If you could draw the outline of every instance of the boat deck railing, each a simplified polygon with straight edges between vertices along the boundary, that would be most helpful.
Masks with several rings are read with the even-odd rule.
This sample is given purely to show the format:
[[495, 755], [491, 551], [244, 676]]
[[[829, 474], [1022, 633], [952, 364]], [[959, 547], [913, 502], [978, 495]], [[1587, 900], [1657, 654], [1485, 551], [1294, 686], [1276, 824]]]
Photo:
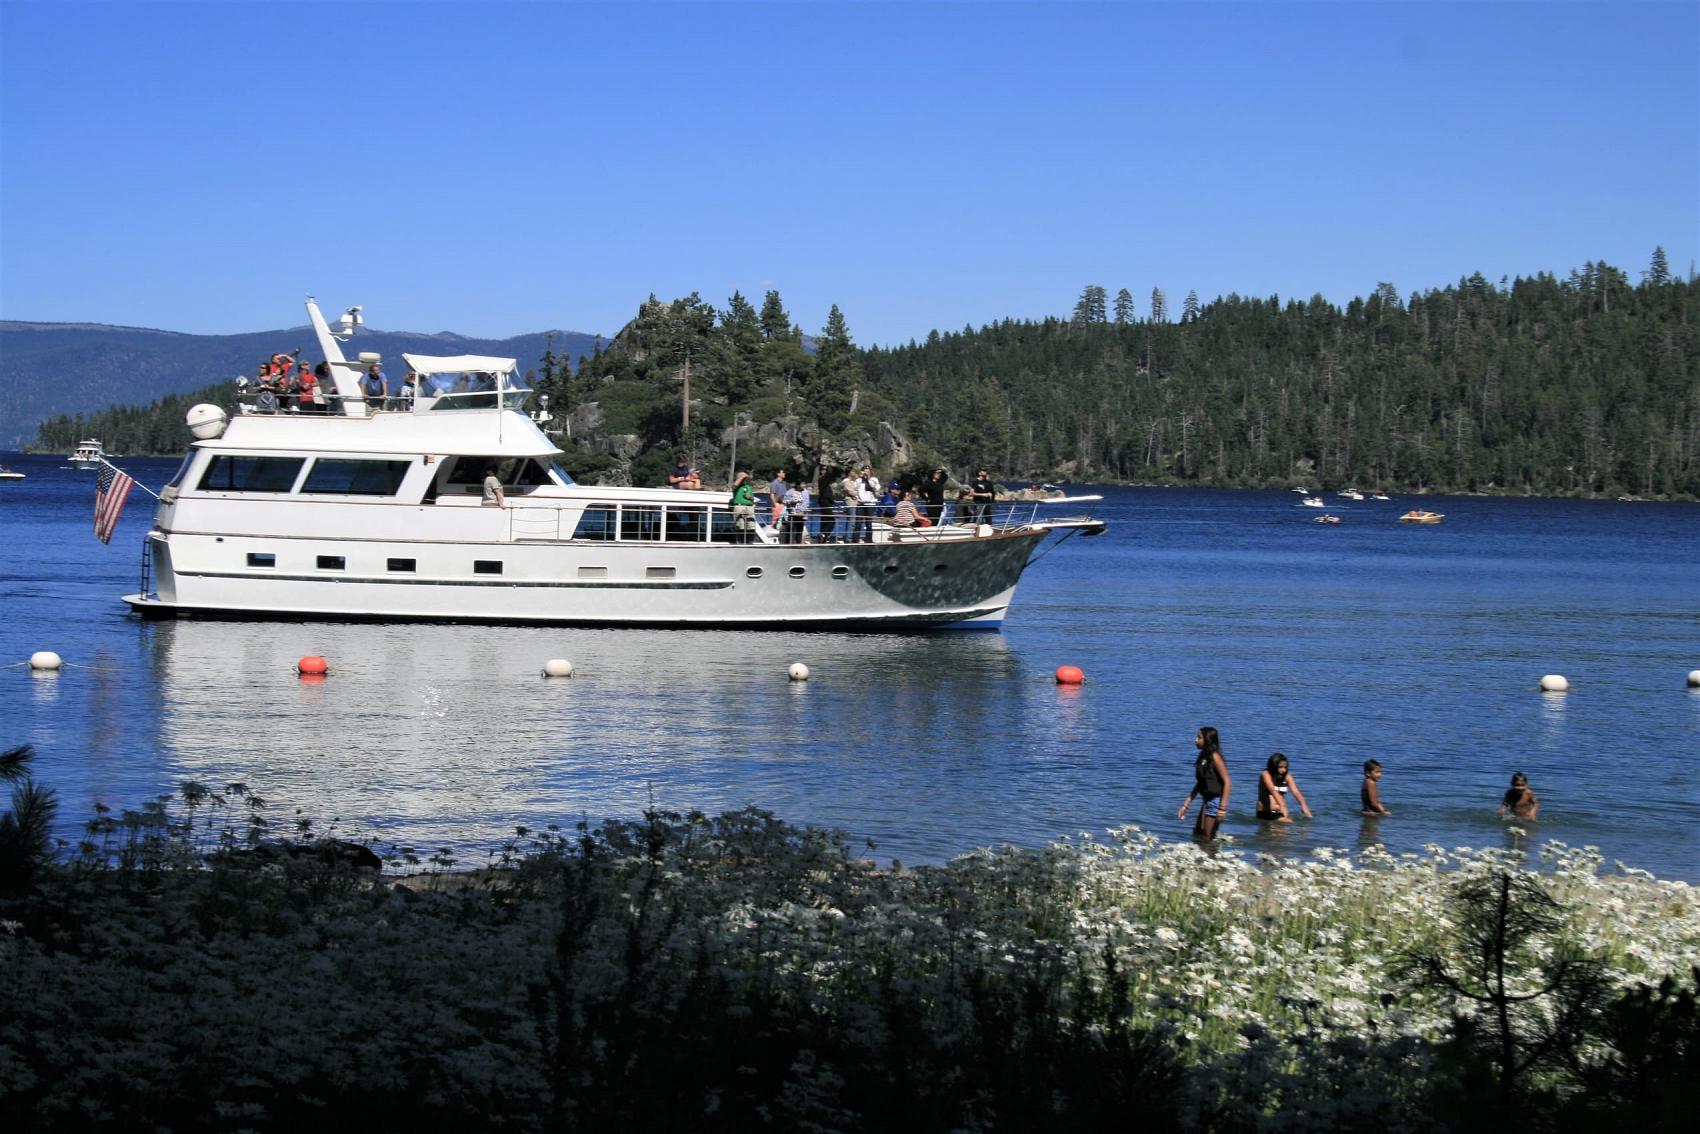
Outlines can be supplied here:
[[[1040, 525], [1063, 528], [1094, 526], [1090, 510], [1102, 498], [1091, 496], [1038, 500], [1005, 500], [986, 505], [945, 504], [938, 519], [929, 526], [898, 526], [892, 517], [878, 515], [875, 507], [851, 510], [835, 503], [811, 510], [806, 517], [773, 519], [771, 502], [758, 500], [755, 515], [741, 528], [730, 504], [691, 499], [699, 494], [682, 491], [679, 503], [635, 502], [584, 505], [577, 501], [541, 504], [516, 501], [508, 508], [510, 540], [526, 542], [581, 540], [616, 542], [783, 544], [938, 542], [985, 537]], [[1086, 505], [1084, 515], [1064, 517], [1040, 514], [1042, 509], [1070, 503]]]

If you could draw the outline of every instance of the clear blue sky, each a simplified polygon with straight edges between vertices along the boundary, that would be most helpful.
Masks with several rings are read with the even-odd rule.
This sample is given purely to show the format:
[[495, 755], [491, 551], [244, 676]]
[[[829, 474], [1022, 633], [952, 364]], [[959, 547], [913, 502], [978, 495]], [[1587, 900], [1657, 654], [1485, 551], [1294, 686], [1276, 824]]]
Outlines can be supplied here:
[[778, 288], [794, 320], [814, 332], [837, 302], [860, 344], [893, 344], [970, 324], [1068, 313], [1084, 284], [1130, 289], [1143, 316], [1158, 286], [1176, 312], [1186, 292], [1351, 299], [1388, 280], [1408, 295], [1479, 271], [1493, 280], [1607, 260], [1637, 279], [1658, 244], [1681, 274], [1700, 256], [1700, 4], [1670, 3], [1100, 3], [1096, 4], [30, 3], [0, 0], [0, 317], [227, 333], [298, 324], [307, 292], [333, 309], [361, 302], [373, 327], [500, 337], [538, 329], [614, 333], [651, 291], [665, 300], [696, 291], [713, 304]]

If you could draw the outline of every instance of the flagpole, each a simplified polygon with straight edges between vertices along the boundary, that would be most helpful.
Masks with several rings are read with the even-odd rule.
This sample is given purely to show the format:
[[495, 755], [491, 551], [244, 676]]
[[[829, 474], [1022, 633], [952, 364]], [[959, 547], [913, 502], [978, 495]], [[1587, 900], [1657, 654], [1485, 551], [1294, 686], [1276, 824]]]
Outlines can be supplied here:
[[[161, 500], [160, 495], [132, 477], [131, 479], [135, 485], [157, 500]], [[113, 464], [102, 455], [99, 459], [102, 464], [128, 476], [129, 474], [117, 466]]]

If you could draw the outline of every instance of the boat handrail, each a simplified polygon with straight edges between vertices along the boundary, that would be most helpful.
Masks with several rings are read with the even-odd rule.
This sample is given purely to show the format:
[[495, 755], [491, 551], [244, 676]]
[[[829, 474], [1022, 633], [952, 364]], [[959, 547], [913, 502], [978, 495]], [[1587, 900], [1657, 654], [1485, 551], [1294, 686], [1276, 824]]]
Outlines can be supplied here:
[[[736, 519], [732, 506], [717, 491], [680, 493], [680, 500], [645, 500], [527, 499], [514, 499], [507, 509], [509, 541], [561, 542], [575, 540], [577, 522], [587, 508], [599, 506], [660, 517], [643, 521], [655, 525], [655, 538], [595, 540], [619, 545], [735, 543]], [[1091, 510], [1078, 517], [1040, 518], [1039, 508], [1060, 503], [1097, 503], [1102, 496], [999, 501], [965, 517], [954, 500], [944, 505], [940, 521], [929, 526], [898, 526], [889, 516], [854, 516], [836, 500], [825, 508], [812, 509], [803, 530], [803, 544], [846, 543], [853, 526], [865, 518], [872, 543], [952, 541], [1052, 525], [1062, 528], [1083, 526], [1091, 523]], [[756, 507], [753, 543], [783, 544], [783, 523], [775, 525], [769, 504]], [[686, 530], [699, 524], [706, 517], [709, 537], [665, 538], [675, 521]], [[569, 514], [576, 529], [568, 530], [563, 522]], [[823, 535], [828, 518], [831, 522], [829, 535]]]

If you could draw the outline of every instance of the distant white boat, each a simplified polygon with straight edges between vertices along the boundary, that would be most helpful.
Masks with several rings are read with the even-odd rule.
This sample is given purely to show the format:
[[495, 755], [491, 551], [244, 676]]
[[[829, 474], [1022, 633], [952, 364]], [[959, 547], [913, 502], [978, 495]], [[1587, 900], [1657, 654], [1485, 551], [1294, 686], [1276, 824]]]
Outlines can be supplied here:
[[1299, 486], [1290, 490], [1293, 492], [1308, 495], [1312, 491], [1305, 487]]
[[1371, 496], [1371, 499], [1375, 501], [1389, 501], [1390, 497], [1384, 493], [1378, 491]]
[[100, 440], [88, 439], [80, 442], [69, 458], [70, 467], [77, 469], [98, 469], [105, 455]]
[[1301, 506], [1308, 507], [1321, 508], [1325, 507], [1325, 503], [1321, 497], [1315, 496], [1307, 496], [1301, 501]]
[[4, 466], [0, 466], [0, 480], [21, 480], [26, 478], [26, 474], [8, 468]]
[[1357, 501], [1361, 501], [1365, 499], [1364, 493], [1354, 489], [1348, 489], [1337, 492], [1336, 495], [1342, 498]]

